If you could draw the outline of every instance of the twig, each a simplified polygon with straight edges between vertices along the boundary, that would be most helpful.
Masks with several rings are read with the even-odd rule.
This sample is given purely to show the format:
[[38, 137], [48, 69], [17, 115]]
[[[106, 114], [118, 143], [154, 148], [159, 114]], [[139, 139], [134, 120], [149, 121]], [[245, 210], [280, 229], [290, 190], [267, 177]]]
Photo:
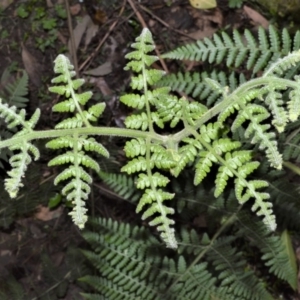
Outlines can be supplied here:
[[163, 25], [169, 29], [179, 34], [189, 38], [190, 39], [198, 40], [195, 38], [194, 38], [178, 29], [174, 28], [157, 16], [150, 10], [144, 6], [140, 4], [139, 3], [140, 8], [145, 11], [145, 12], [149, 14], [155, 19]]
[[119, 17], [123, 14], [125, 7], [126, 4], [126, 0], [124, 0], [123, 4], [117, 19], [110, 27], [108, 31], [100, 42], [97, 47], [89, 57], [83, 62], [79, 68], [79, 72], [80, 71], [96, 56], [102, 46], [113, 30], [117, 24], [118, 22]]
[[70, 50], [73, 64], [75, 69], [77, 79], [78, 77], [79, 79], [79, 73], [77, 56], [75, 44], [74, 34], [73, 32], [72, 21], [71, 17], [69, 4], [68, 0], [65, 0], [65, 5], [67, 13], [68, 23], [69, 34], [70, 36], [71, 48]]
[[[148, 28], [148, 27], [142, 16], [138, 10], [137, 10], [135, 5], [134, 4], [132, 0], [128, 0], [129, 3], [135, 13], [143, 28]], [[161, 57], [161, 56], [159, 51], [156, 46], [155, 49], [156, 54], [158, 57], [163, 68], [166, 73], [170, 73], [169, 72], [168, 68], [164, 61]]]

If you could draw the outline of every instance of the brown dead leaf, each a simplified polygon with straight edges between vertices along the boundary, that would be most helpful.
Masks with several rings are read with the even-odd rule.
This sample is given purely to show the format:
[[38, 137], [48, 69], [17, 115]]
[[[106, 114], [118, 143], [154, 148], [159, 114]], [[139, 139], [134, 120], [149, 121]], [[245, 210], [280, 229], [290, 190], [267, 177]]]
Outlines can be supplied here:
[[[77, 51], [79, 45], [86, 30], [88, 26], [92, 21], [89, 15], [85, 15], [78, 23], [73, 32], [75, 44], [75, 51]], [[69, 53], [72, 53], [71, 48], [71, 40], [69, 40], [68, 45]]]
[[3, 10], [5, 10], [9, 5], [13, 3], [13, 0], [1, 0], [0, 3], [0, 8]]
[[85, 71], [84, 74], [94, 76], [104, 76], [110, 74], [112, 71], [112, 63], [108, 61], [103, 64], [99, 66], [96, 68]]
[[38, 207], [38, 211], [34, 216], [35, 218], [44, 221], [48, 221], [57, 218], [61, 215], [63, 209], [62, 206], [60, 206], [56, 209], [54, 209], [54, 210], [44, 206], [40, 205]]
[[41, 84], [41, 76], [42, 68], [38, 61], [37, 60], [27, 49], [24, 45], [23, 43], [22, 46], [22, 57], [23, 63], [25, 67], [26, 72], [27, 72], [30, 79], [33, 83], [35, 86], [39, 87]]
[[204, 30], [198, 30], [194, 32], [188, 34], [191, 38], [196, 40], [200, 40], [206, 37], [210, 37], [215, 33], [217, 29], [211, 28], [213, 27], [209, 27]]
[[111, 96], [113, 93], [114, 92], [110, 89], [105, 80], [103, 77], [98, 78], [92, 77], [94, 78], [90, 78], [90, 83], [96, 84], [95, 85], [101, 92], [103, 96]]
[[54, 7], [53, 2], [51, 0], [47, 0], [46, 3], [48, 8], [50, 8]]
[[245, 5], [244, 4], [243, 9], [245, 13], [256, 25], [261, 26], [266, 29], [267, 29], [269, 25], [269, 21], [265, 18], [259, 13], [253, 9]]
[[213, 24], [217, 24], [220, 28], [222, 26], [223, 20], [223, 16], [220, 10], [219, 9], [215, 9], [215, 10], [208, 13], [200, 10], [194, 10], [192, 11], [192, 15], [195, 21], [195, 23], [197, 30], [188, 34], [190, 37], [197, 40], [202, 39], [206, 37], [210, 37], [219, 29], [215, 26], [213, 26]]
[[88, 25], [86, 32], [85, 39], [85, 49], [87, 49], [87, 47], [90, 43], [93, 37], [95, 36], [99, 29], [99, 25], [95, 24], [92, 22], [91, 21]]

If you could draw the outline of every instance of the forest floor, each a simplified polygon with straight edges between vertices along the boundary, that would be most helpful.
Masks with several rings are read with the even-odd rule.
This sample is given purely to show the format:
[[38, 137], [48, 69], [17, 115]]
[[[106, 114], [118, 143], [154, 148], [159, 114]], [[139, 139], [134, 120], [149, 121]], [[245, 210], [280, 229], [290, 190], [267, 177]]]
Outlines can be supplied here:
[[[122, 126], [127, 110], [118, 103], [118, 97], [129, 85], [130, 73], [124, 71], [125, 57], [131, 44], [145, 25], [151, 30], [159, 53], [164, 53], [186, 43], [212, 36], [216, 31], [248, 28], [254, 32], [258, 26], [269, 27], [268, 15], [263, 16], [255, 7], [246, 5], [234, 9], [228, 8], [228, 1], [218, 1], [218, 6], [210, 10], [201, 10], [193, 8], [188, 1], [134, 0], [86, 1], [86, 4], [70, 0], [67, 9], [65, 0], [0, 0], [0, 96], [8, 95], [7, 86], [21, 78], [25, 69], [29, 77], [29, 81], [26, 108], [29, 115], [39, 106], [42, 112], [39, 128], [44, 129], [53, 127], [57, 122], [57, 117], [50, 109], [59, 99], [48, 91], [53, 74], [53, 61], [59, 53], [70, 53], [80, 75], [86, 79], [88, 86], [94, 93], [94, 100], [104, 99], [108, 107], [102, 122], [108, 126]], [[48, 168], [46, 164], [51, 154], [46, 149], [40, 163], [36, 164], [31, 172], [33, 180], [27, 179], [28, 184], [17, 200], [11, 200], [2, 192], [0, 198], [0, 290], [7, 288], [7, 278], [14, 279], [23, 286], [27, 299], [48, 299], [47, 294], [63, 281], [67, 282], [65, 288], [56, 299], [82, 299], [80, 293], [83, 288], [72, 279], [81, 272], [75, 273], [76, 265], [70, 263], [71, 248], [80, 248], [83, 244], [79, 230], [72, 224], [68, 216], [68, 207], [60, 204], [59, 194], [53, 189], [52, 182], [58, 170]], [[122, 219], [134, 218], [134, 213], [117, 196], [99, 181], [95, 180], [90, 207], [93, 214]], [[103, 168], [110, 171], [119, 168], [119, 163], [123, 158], [121, 141], [115, 141], [115, 161], [103, 161]], [[179, 69], [177, 64], [168, 61], [162, 66], [157, 63], [156, 68], [163, 68], [167, 73]], [[197, 66], [186, 61], [181, 67], [187, 71]], [[46, 275], [44, 271], [52, 266], [53, 273]], [[17, 201], [23, 203], [15, 209]], [[68, 25], [68, 13], [72, 18]], [[0, 170], [2, 179], [5, 172]]]

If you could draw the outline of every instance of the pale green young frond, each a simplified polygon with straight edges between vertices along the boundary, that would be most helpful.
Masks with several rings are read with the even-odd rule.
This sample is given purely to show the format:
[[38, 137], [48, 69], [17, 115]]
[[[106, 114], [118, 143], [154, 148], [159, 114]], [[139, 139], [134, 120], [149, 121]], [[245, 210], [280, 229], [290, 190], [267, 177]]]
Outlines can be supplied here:
[[210, 171], [213, 164], [213, 162], [217, 162], [215, 155], [207, 151], [201, 151], [200, 156], [201, 154], [201, 157], [197, 163], [195, 167], [196, 169], [194, 180], [194, 184], [196, 185], [200, 184]]
[[[74, 99], [76, 99], [76, 101], [80, 104], [84, 106], [92, 97], [93, 93], [90, 91], [85, 92], [80, 94], [75, 93], [74, 95]], [[74, 89], [74, 84], [72, 80], [73, 87]]]
[[157, 113], [162, 120], [163, 122], [167, 122], [171, 121], [170, 123], [170, 127], [173, 128], [176, 126], [181, 119], [183, 115], [183, 105], [182, 101], [186, 101], [182, 99], [179, 99], [175, 96], [171, 96], [167, 98], [166, 98], [164, 102], [157, 103], [156, 105], [158, 109]]
[[[141, 171], [146, 171], [147, 169], [147, 162], [145, 158], [140, 156], [139, 157], [134, 159], [130, 161], [124, 166], [122, 167], [121, 171], [130, 174]], [[154, 164], [154, 162], [150, 162], [150, 165], [153, 166]], [[148, 163], [149, 165], [149, 162]]]
[[267, 193], [259, 192], [258, 189], [264, 188], [268, 186], [268, 182], [261, 180], [254, 180], [248, 181], [246, 185], [244, 179], [237, 178], [235, 181], [235, 191], [238, 201], [242, 204], [249, 200], [252, 196], [255, 200], [254, 204], [251, 209], [259, 216], [264, 216], [263, 221], [269, 230], [274, 231], [277, 226], [274, 214], [272, 208], [272, 203], [267, 201], [271, 196]]
[[282, 156], [278, 149], [278, 144], [276, 140], [274, 140], [275, 134], [272, 132], [267, 132], [271, 126], [267, 124], [263, 125], [259, 124], [260, 120], [259, 116], [251, 119], [251, 122], [245, 132], [245, 137], [249, 139], [252, 135], [251, 144], [259, 144], [259, 148], [263, 150], [265, 149], [266, 154], [271, 166], [278, 169], [282, 169]]
[[[48, 88], [50, 92], [52, 92], [60, 95], [64, 95], [66, 92], [66, 86], [61, 86], [55, 85], [57, 86], [52, 86]], [[58, 83], [56, 82], [52, 80], [52, 83]]]
[[54, 72], [60, 74], [61, 74], [66, 76], [71, 75], [71, 77], [74, 77], [73, 73], [69, 74], [74, 70], [74, 66], [71, 64], [69, 59], [64, 55], [61, 54], [57, 56], [57, 57], [54, 61], [55, 65], [54, 66]]
[[276, 58], [276, 62], [272, 63], [270, 67], [269, 66], [265, 72], [264, 71], [263, 77], [267, 76], [278, 75], [282, 75], [288, 70], [294, 67], [299, 63], [300, 59], [300, 50], [292, 52], [288, 55], [287, 55], [282, 58]]
[[86, 151], [92, 151], [97, 153], [107, 158], [111, 155], [109, 153], [108, 151], [101, 143], [97, 142], [94, 138], [90, 137], [91, 138], [87, 138], [84, 136], [79, 137], [78, 148], [80, 151], [82, 148]]
[[284, 102], [282, 99], [282, 94], [271, 89], [265, 99], [265, 103], [269, 106], [269, 110], [270, 110], [273, 116], [272, 124], [273, 124], [278, 131], [279, 132], [283, 132], [289, 120], [288, 118], [288, 114], [284, 107], [283, 106]]
[[144, 88], [144, 76], [141, 74], [137, 74], [136, 76], [132, 76], [130, 86], [131, 84], [132, 89], [141, 90]]
[[176, 163], [175, 167], [171, 169], [171, 172], [173, 176], [177, 177], [180, 173], [185, 168], [188, 163], [193, 163], [197, 155], [198, 151], [197, 147], [196, 147], [192, 144], [187, 144], [181, 147], [180, 147], [177, 153], [177, 157], [174, 159]]
[[[293, 122], [297, 120], [299, 118], [300, 114], [300, 86], [299, 88], [293, 89], [290, 91], [289, 96], [290, 100], [289, 100], [287, 105], [288, 107], [288, 113], [289, 119]], [[294, 80], [298, 83], [298, 87], [300, 83], [300, 78], [299, 76], [295, 76]]]
[[160, 233], [161, 238], [166, 244], [168, 248], [175, 249], [177, 248], [177, 242], [175, 236], [175, 230], [171, 226], [176, 223], [167, 216], [170, 214], [174, 214], [174, 209], [166, 206], [162, 202], [166, 200], [171, 200], [175, 195], [164, 191], [160, 189], [146, 189], [144, 194], [140, 200], [136, 210], [137, 212], [141, 212], [146, 204], [147, 208], [142, 215], [142, 219], [144, 220], [154, 215], [159, 214], [159, 216], [155, 216], [149, 223], [150, 226], [155, 226]]
[[17, 125], [21, 125], [25, 126], [25, 117], [26, 113], [24, 109], [22, 109], [18, 112], [17, 113], [17, 108], [14, 106], [10, 107], [8, 104], [4, 103], [3, 104], [1, 98], [0, 101], [0, 118], [3, 118], [6, 123], [8, 124], [7, 127], [11, 129], [12, 128], [16, 127]]
[[130, 107], [136, 108], [139, 109], [143, 109], [145, 104], [145, 96], [143, 95], [131, 94], [127, 94], [120, 97], [120, 101], [124, 103], [126, 105]]
[[152, 123], [156, 124], [160, 129], [163, 129], [164, 127], [164, 120], [161, 119], [159, 113], [155, 112], [151, 112], [150, 116], [152, 121]]
[[164, 187], [168, 184], [170, 180], [168, 178], [157, 172], [156, 172], [151, 175], [151, 179], [150, 180], [149, 176], [143, 173], [140, 173], [136, 182], [136, 184], [137, 188], [141, 189], [145, 189], [147, 187]]
[[106, 106], [106, 104], [104, 103], [97, 103], [89, 108], [88, 110], [83, 112], [83, 114], [86, 118], [88, 120], [92, 122], [96, 122], [98, 119], [102, 114]]
[[[238, 111], [238, 113], [231, 127], [231, 130], [234, 132], [240, 127], [247, 121], [251, 119], [251, 117], [257, 115], [264, 116], [264, 119], [267, 119], [270, 115], [267, 109], [263, 106], [256, 104], [248, 104], [242, 111], [242, 109]], [[221, 118], [220, 116], [221, 121], [223, 121], [223, 114]]]
[[[10, 171], [8, 171], [9, 178], [5, 179], [5, 189], [9, 194], [11, 198], [15, 198], [17, 195], [20, 188], [23, 187], [22, 178], [26, 177], [25, 176], [25, 172], [32, 160], [32, 155], [34, 160], [39, 160], [40, 154], [38, 148], [24, 138], [24, 140], [9, 146], [9, 150], [14, 151], [14, 153], [8, 161], [12, 168]], [[0, 118], [3, 118], [6, 123], [8, 123], [7, 127], [11, 129], [20, 126], [21, 128], [12, 136], [15, 138], [21, 138], [33, 132], [34, 128], [38, 121], [40, 116], [40, 109], [36, 109], [35, 111], [29, 120], [26, 120], [25, 117], [26, 113], [24, 109], [17, 111], [17, 108], [14, 106], [10, 107], [8, 104], [4, 103], [4, 105], [0, 98]]]
[[133, 139], [131, 140], [126, 142], [124, 149], [125, 152], [127, 157], [133, 157], [137, 156], [142, 155], [142, 156], [146, 154], [146, 143], [144, 139]]
[[148, 118], [145, 112], [140, 113], [142, 114], [136, 114], [129, 116], [125, 119], [125, 124], [127, 128], [138, 129], [145, 131], [148, 129], [149, 123], [148, 125], [149, 121]]
[[74, 116], [76, 117], [73, 117], [65, 119], [59, 123], [54, 127], [57, 129], [69, 129], [80, 128], [84, 126], [84, 122], [79, 113], [78, 113]]
[[[81, 78], [76, 78], [78, 79], [73, 79], [72, 82], [73, 89], [76, 90], [80, 87], [85, 83], [85, 79]], [[87, 92], [90, 93], [92, 92]]]
[[202, 125], [200, 129], [200, 134], [202, 139], [209, 143], [212, 141], [210, 140], [214, 140], [218, 137], [219, 131], [219, 124], [217, 123], [208, 123], [208, 125]]
[[104, 146], [97, 142], [94, 138], [88, 137], [84, 135], [82, 135], [77, 139], [72, 136], [68, 136], [55, 139], [49, 141], [46, 145], [47, 148], [54, 149], [70, 148], [74, 148], [74, 145], [76, 145], [79, 151], [83, 150], [88, 151], [92, 151], [97, 153], [105, 157], [109, 157], [109, 153], [105, 148]]
[[51, 166], [66, 164], [71, 163], [75, 163], [80, 165], [80, 164], [88, 168], [91, 168], [98, 172], [100, 171], [100, 167], [98, 163], [95, 160], [88, 156], [82, 151], [74, 153], [74, 152], [69, 151], [56, 157], [49, 161], [48, 165]]
[[69, 112], [73, 113], [75, 111], [76, 107], [76, 105], [72, 99], [70, 99], [58, 103], [53, 106], [52, 109], [55, 112]]
[[[152, 52], [154, 49], [154, 42], [151, 31], [147, 28], [143, 28], [142, 32], [136, 39], [137, 43], [133, 45], [133, 48], [145, 47], [145, 48], [141, 49], [141, 51], [145, 53]], [[151, 47], [149, 48], [148, 48], [144, 46], [146, 45]]]
[[[171, 151], [164, 150], [160, 152], [154, 152], [151, 156], [151, 161], [157, 168], [162, 169], [170, 169], [176, 166], [176, 161], [173, 156]], [[152, 163], [151, 164], [152, 166]]]
[[61, 173], [57, 175], [54, 181], [55, 186], [56, 185], [62, 181], [67, 180], [71, 178], [76, 176], [80, 178], [90, 184], [92, 183], [92, 177], [81, 167], [80, 166], [78, 167], [71, 165], [66, 169], [61, 172]]
[[17, 195], [20, 188], [23, 187], [22, 179], [25, 175], [25, 171], [27, 170], [29, 164], [31, 163], [32, 159], [28, 152], [31, 151], [34, 155], [37, 160], [39, 157], [39, 153], [38, 149], [29, 143], [22, 143], [24, 144], [14, 145], [13, 150], [18, 150], [18, 153], [14, 154], [9, 160], [9, 164], [11, 165], [12, 169], [6, 173], [10, 176], [5, 179], [5, 189], [9, 194], [11, 198], [15, 198]]
[[[219, 197], [223, 192], [228, 182], [229, 178], [230, 177], [234, 177], [233, 169], [234, 170], [238, 170], [238, 168], [242, 166], [246, 166], [245, 162], [246, 163], [248, 163], [252, 157], [251, 152], [249, 151], [244, 150], [244, 151], [227, 152], [225, 156], [226, 163], [223, 166], [219, 167], [215, 183], [216, 187], [214, 195], [215, 197]], [[254, 170], [253, 166], [249, 171], [248, 175], [254, 171]]]

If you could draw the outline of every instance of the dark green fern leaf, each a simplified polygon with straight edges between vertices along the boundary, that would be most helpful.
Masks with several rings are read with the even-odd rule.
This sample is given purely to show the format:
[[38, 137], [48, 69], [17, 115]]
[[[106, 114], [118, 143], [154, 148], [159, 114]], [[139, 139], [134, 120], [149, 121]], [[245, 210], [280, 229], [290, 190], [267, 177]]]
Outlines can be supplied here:
[[141, 191], [137, 190], [135, 182], [137, 180], [133, 177], [129, 177], [128, 175], [112, 173], [108, 173], [101, 171], [98, 174], [101, 179], [120, 197], [133, 203], [135, 203], [140, 199], [142, 194]]
[[270, 25], [268, 33], [262, 28], [259, 28], [258, 35], [258, 41], [247, 28], [242, 36], [238, 31], [234, 30], [232, 37], [224, 32], [214, 34], [213, 39], [204, 38], [204, 40], [183, 46], [163, 55], [163, 58], [198, 61], [208, 61], [209, 64], [219, 64], [224, 61], [225, 61], [227, 67], [233, 67], [237, 68], [244, 64], [247, 69], [253, 70], [253, 74], [265, 69], [269, 64], [286, 55], [293, 50], [299, 49], [300, 38], [299, 34], [295, 34], [293, 41], [284, 29], [280, 36], [274, 27]]
[[262, 259], [269, 270], [273, 274], [289, 283], [290, 286], [295, 290], [297, 286], [297, 274], [289, 262], [289, 258], [285, 252], [284, 247], [282, 241], [280, 237], [275, 235], [271, 235], [269, 230], [255, 217], [251, 216], [247, 213], [241, 213], [238, 217], [237, 227], [238, 231], [238, 236], [243, 237], [247, 236], [252, 245], [258, 248], [263, 254]]
[[11, 74], [8, 69], [5, 69], [2, 75], [1, 80], [1, 86], [4, 86], [3, 87], [2, 91], [0, 88], [0, 98], [2, 98], [4, 103], [6, 103], [10, 105], [11, 106], [15, 106], [18, 108], [22, 108], [26, 107], [27, 103], [30, 100], [26, 97], [28, 93], [28, 76], [26, 72], [24, 70], [22, 76], [18, 78], [14, 78]]
[[237, 88], [241, 83], [245, 82], [245, 78], [243, 74], [238, 74], [233, 72], [228, 76], [224, 71], [218, 72], [215, 70], [209, 73], [207, 72], [198, 73], [196, 72], [190, 72], [173, 74], [169, 74], [163, 77], [156, 85], [161, 87], [165, 86], [169, 86], [172, 91], [177, 91], [182, 92], [187, 95], [195, 99], [199, 99], [201, 103], [205, 103], [209, 106], [221, 100], [221, 94], [208, 85], [205, 79], [210, 78], [220, 83], [224, 88], [228, 86], [229, 90], [233, 90]]

